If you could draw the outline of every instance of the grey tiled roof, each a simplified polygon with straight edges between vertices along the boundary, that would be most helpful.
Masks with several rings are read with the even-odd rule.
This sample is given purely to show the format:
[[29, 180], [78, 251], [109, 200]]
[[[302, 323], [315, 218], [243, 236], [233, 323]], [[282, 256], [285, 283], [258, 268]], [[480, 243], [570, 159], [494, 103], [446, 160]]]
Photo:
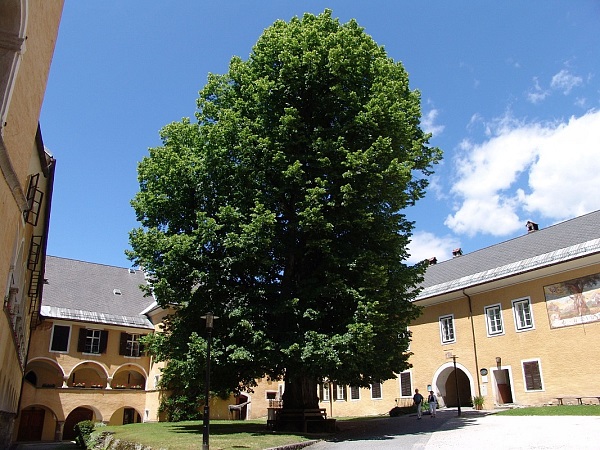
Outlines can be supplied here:
[[600, 211], [596, 211], [504, 242], [433, 265], [428, 267], [422, 286], [423, 290], [416, 300], [464, 288], [490, 280], [508, 276], [590, 254], [600, 252]]
[[43, 316], [88, 322], [148, 328], [152, 328], [152, 324], [142, 312], [155, 301], [153, 297], [145, 297], [139, 286], [147, 284], [143, 271], [98, 264], [51, 256], [46, 257], [45, 278], [49, 281], [44, 285], [41, 311]]

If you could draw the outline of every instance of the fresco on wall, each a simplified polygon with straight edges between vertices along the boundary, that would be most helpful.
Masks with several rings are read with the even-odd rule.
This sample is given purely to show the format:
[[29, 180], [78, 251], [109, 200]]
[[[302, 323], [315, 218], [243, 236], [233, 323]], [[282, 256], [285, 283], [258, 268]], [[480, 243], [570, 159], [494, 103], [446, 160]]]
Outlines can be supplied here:
[[544, 287], [544, 291], [548, 316], [550, 322], [551, 328], [557, 328], [584, 323], [600, 321], [600, 274], [595, 274], [562, 282]]

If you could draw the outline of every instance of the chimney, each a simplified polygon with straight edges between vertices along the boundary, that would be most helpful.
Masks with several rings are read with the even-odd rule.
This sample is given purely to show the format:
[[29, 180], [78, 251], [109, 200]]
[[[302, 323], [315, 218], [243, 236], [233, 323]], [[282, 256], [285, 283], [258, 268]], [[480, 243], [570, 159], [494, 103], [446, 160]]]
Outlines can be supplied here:
[[429, 265], [433, 265], [437, 264], [437, 259], [436, 257], [432, 257], [428, 259], [428, 261]]
[[452, 253], [453, 257], [457, 257], [463, 255], [462, 250], [461, 248], [457, 248], [452, 251]]
[[526, 226], [528, 233], [530, 233], [538, 230], [539, 228], [537, 223], [531, 221], [527, 221]]

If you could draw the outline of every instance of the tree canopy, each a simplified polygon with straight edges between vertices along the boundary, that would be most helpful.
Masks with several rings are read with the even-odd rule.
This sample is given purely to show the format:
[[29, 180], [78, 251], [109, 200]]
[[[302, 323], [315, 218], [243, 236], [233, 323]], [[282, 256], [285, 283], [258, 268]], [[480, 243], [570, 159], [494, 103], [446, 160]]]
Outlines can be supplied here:
[[252, 387], [254, 380], [263, 377], [316, 381], [324, 378], [361, 387], [391, 378], [408, 367], [409, 324], [419, 313], [413, 303], [425, 264], [406, 265], [407, 249], [413, 227], [402, 211], [424, 195], [428, 177], [442, 153], [428, 143], [429, 136], [421, 128], [420, 92], [409, 88], [408, 75], [400, 62], [394, 62], [354, 20], [341, 25], [328, 11], [277, 22], [263, 32], [247, 60], [232, 57], [227, 74], [211, 74], [197, 101], [196, 122], [186, 119], [166, 125], [161, 131], [162, 145], [151, 150], [138, 166], [139, 190], [132, 202], [141, 226], [130, 233], [130, 259], [148, 272], [154, 294], [161, 305], [176, 304], [178, 312], [166, 323], [164, 335], [149, 345], [159, 359], [178, 361], [193, 372], [202, 373], [203, 313], [215, 311], [213, 377], [215, 389], [224, 392]]

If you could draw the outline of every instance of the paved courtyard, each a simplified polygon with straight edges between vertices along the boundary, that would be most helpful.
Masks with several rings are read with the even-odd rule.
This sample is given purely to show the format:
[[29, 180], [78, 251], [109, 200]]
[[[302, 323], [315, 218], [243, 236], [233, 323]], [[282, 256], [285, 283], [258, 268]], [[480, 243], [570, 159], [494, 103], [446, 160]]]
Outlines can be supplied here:
[[380, 418], [358, 423], [340, 422], [341, 431], [332, 442], [320, 442], [309, 447], [312, 450], [419, 449], [431, 450], [444, 449], [592, 449], [600, 449], [600, 416], [533, 416], [513, 417], [482, 413], [468, 409], [459, 418], [455, 410], [445, 410], [438, 412], [438, 417], [423, 416], [423, 420], [417, 420], [415, 416], [392, 418]]

